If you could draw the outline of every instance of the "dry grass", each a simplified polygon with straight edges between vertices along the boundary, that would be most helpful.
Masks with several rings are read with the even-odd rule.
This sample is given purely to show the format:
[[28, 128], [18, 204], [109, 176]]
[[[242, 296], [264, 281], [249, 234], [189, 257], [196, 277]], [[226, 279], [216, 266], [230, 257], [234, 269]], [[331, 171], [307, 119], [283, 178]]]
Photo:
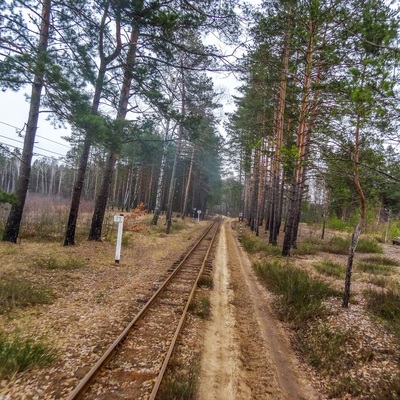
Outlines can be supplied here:
[[[10, 343], [22, 332], [34, 333], [34, 342], [29, 342], [29, 337], [23, 337], [29, 344], [40, 343], [40, 338], [45, 337], [47, 342], [59, 349], [59, 357], [54, 364], [39, 369], [39, 365], [32, 364], [23, 375], [17, 374], [3, 379], [0, 395], [21, 398], [28, 392], [37, 398], [65, 398], [77, 382], [73, 375], [83, 365], [93, 365], [100, 353], [120, 332], [126, 322], [135, 314], [142, 304], [139, 300], [148, 298], [154, 284], [164, 277], [168, 269], [194, 241], [206, 223], [192, 224], [190, 220], [179, 222], [180, 227], [168, 236], [162, 233], [166, 228], [161, 224], [153, 228], [149, 223], [151, 215], [140, 216], [137, 222], [147, 227], [143, 232], [125, 231], [121, 255], [121, 261], [118, 265], [114, 264], [116, 228], [115, 224], [110, 224], [107, 239], [100, 242], [89, 242], [85, 240], [86, 234], [79, 237], [75, 246], [63, 247], [61, 239], [65, 225], [56, 223], [51, 226], [60, 230], [46, 238], [26, 235], [19, 244], [0, 242], [0, 281], [13, 280], [12, 294], [5, 294], [4, 308], [7, 312], [0, 313], [0, 322], [6, 343]], [[34, 299], [32, 293], [26, 301], [17, 293], [28, 294], [28, 287], [34, 289], [36, 294], [41, 291], [47, 295], [45, 301]], [[41, 214], [38, 210], [29, 221], [30, 226], [34, 226], [36, 216]], [[25, 285], [22, 291], [17, 291], [15, 287], [22, 287], [21, 281]], [[111, 216], [116, 213], [110, 211], [107, 218], [111, 221]], [[84, 222], [80, 228], [86, 229]], [[65, 381], [66, 385], [59, 384]]]
[[[19, 240], [24, 241], [26, 240], [58, 242], [62, 242], [63, 239], [69, 211], [70, 203], [68, 199], [64, 199], [51, 196], [42, 196], [35, 194], [28, 194], [24, 210], [20, 231]], [[93, 209], [93, 203], [82, 201], [80, 207], [76, 235], [77, 239], [85, 239], [89, 228]], [[0, 207], [0, 221], [4, 222], [0, 226], [0, 232], [2, 234], [9, 210], [9, 206]]]
[[[398, 283], [400, 272], [399, 267], [400, 255], [392, 247], [376, 245], [373, 241], [367, 239], [362, 242], [361, 251], [356, 254], [356, 261], [352, 279], [352, 301], [348, 310], [341, 308], [341, 297], [323, 300], [322, 304], [326, 312], [314, 319], [307, 318], [301, 327], [296, 326], [297, 332], [292, 332], [293, 343], [300, 353], [302, 358], [307, 360], [313, 367], [321, 389], [329, 398], [338, 399], [348, 398], [357, 399], [394, 400], [400, 398], [400, 381], [398, 367], [400, 348], [400, 342], [396, 335], [399, 331], [399, 302], [398, 295], [400, 287]], [[331, 232], [331, 237], [321, 249], [332, 254], [317, 253], [307, 257], [307, 247], [291, 260], [295, 266], [314, 277], [318, 271], [318, 277], [328, 283], [331, 287], [343, 290], [344, 282], [343, 275], [347, 259], [348, 243], [346, 238], [340, 238]], [[265, 268], [266, 264], [271, 265], [279, 261], [272, 262], [270, 257], [262, 259], [261, 252], [256, 252], [260, 275], [272, 268]], [[319, 238], [311, 235], [309, 230], [304, 230], [302, 240], [319, 246], [321, 242]], [[288, 297], [288, 291], [279, 296], [279, 301], [288, 301], [288, 306], [292, 303], [291, 290]], [[251, 249], [261, 248], [263, 244], [256, 243], [256, 238], [252, 236]], [[271, 285], [277, 280], [266, 273], [263, 278]], [[379, 253], [385, 251], [385, 255], [363, 255], [364, 251]], [[313, 297], [313, 289], [303, 291]], [[301, 286], [296, 282], [296, 292]], [[371, 318], [371, 311], [378, 317]], [[370, 291], [364, 292], [368, 287]]]

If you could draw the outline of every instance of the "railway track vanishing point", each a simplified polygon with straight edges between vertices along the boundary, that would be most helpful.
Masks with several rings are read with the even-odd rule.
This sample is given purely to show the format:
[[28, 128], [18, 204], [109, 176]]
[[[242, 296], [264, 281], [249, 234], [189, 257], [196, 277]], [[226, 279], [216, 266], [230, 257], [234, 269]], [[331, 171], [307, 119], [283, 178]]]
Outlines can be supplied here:
[[171, 268], [169, 275], [127, 326], [70, 394], [66, 400], [87, 399], [105, 400], [118, 399], [155, 399], [170, 358], [185, 320], [186, 314], [199, 280], [204, 271], [220, 225], [219, 220], [214, 220], [207, 228], [200, 238], [179, 263]]

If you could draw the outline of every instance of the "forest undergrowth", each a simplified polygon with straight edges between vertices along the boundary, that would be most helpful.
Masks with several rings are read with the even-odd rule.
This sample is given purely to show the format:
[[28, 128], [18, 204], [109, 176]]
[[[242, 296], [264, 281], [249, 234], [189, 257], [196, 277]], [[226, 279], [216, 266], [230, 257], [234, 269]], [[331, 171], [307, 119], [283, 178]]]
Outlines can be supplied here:
[[[62, 202], [55, 202], [47, 198], [42, 199], [42, 204], [37, 196], [32, 196], [28, 203], [28, 212], [24, 217], [21, 239], [18, 244], [1, 242], [0, 255], [2, 262], [0, 269], [0, 315], [10, 328], [0, 327], [0, 379], [11, 379], [17, 373], [50, 366], [54, 363], [59, 353], [58, 347], [46, 337], [35, 332], [23, 331], [20, 325], [31, 319], [30, 315], [40, 315], [42, 308], [53, 305], [66, 296], [69, 290], [75, 290], [77, 284], [85, 275], [105, 273], [114, 269], [113, 265], [117, 230], [111, 216], [120, 213], [115, 210], [108, 210], [102, 242], [87, 242], [87, 229], [88, 209], [83, 208], [79, 224], [79, 241], [76, 246], [62, 246], [62, 235], [67, 216], [67, 210]], [[168, 252], [163, 244], [151, 250], [159, 242], [170, 242], [165, 234], [164, 215], [160, 219], [159, 224], [155, 226], [151, 224], [152, 215], [147, 214], [144, 207], [139, 207], [131, 212], [125, 214], [121, 267], [126, 267], [128, 262], [138, 261], [142, 259], [167, 257]], [[198, 228], [189, 220], [185, 222], [176, 217], [172, 222], [171, 235], [177, 234], [181, 236], [180, 245], [184, 245], [195, 236], [191, 232]], [[108, 292], [99, 290], [94, 295], [93, 302], [100, 305], [107, 301]], [[200, 313], [207, 314], [207, 303], [198, 306]], [[169, 249], [173, 251], [175, 245], [171, 244]]]
[[400, 347], [400, 254], [386, 256], [386, 247], [369, 235], [360, 239], [352, 280], [352, 295], [349, 309], [340, 307], [343, 293], [346, 262], [350, 238], [331, 231], [329, 239], [322, 240], [315, 235], [310, 235], [310, 229], [304, 229], [298, 246], [291, 257], [280, 257], [281, 247], [268, 245], [266, 236], [257, 237], [247, 230], [240, 236], [241, 243], [253, 260], [253, 267], [262, 282], [276, 297], [275, 311], [286, 327], [293, 345], [301, 359], [306, 362], [318, 378], [315, 380], [329, 398], [340, 399], [345, 398], [383, 400], [398, 399], [400, 395], [400, 367], [399, 363]]

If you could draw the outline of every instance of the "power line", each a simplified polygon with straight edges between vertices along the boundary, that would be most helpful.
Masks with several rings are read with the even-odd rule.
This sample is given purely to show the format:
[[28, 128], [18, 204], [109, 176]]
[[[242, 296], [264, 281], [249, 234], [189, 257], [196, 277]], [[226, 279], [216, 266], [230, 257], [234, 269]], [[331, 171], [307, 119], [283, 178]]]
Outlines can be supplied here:
[[[35, 144], [34, 147], [34, 149], [38, 149], [41, 150], [58, 155], [63, 157], [66, 155], [57, 152], [40, 147]], [[11, 140], [19, 143], [23, 143], [23, 142], [19, 140], [6, 137], [7, 136], [0, 135], [0, 137], [6, 138], [7, 140]], [[8, 144], [3, 142], [3, 144], [8, 145], [10, 144]], [[22, 148], [19, 149], [22, 150]]]
[[0, 121], [1, 124], [14, 128], [18, 130], [23, 130], [15, 126], [9, 124], [2, 121]]
[[[38, 134], [35, 135], [35, 136], [43, 139], [54, 143], [65, 147], [70, 148], [70, 146], [62, 143], [60, 142], [55, 141], [51, 139], [49, 139]], [[15, 126], [2, 121], [0, 121], [0, 125], [1, 124], [11, 127], [15, 129], [19, 132], [20, 132], [24, 129], [23, 128], [19, 128]]]
[[59, 145], [69, 148], [70, 148], [70, 146], [63, 144], [59, 142], [55, 141], [51, 139], [49, 139], [39, 135], [36, 135], [36, 136], [48, 141], [52, 142]]
[[[48, 152], [58, 155], [63, 158], [65, 158], [65, 155], [50, 150], [44, 149], [40, 147], [35, 146], [35, 149], [39, 149]], [[58, 159], [52, 156], [47, 155], [35, 152], [32, 154], [35, 156], [39, 156], [51, 158], [55, 160], [59, 160]], [[0, 142], [1, 147], [5, 150], [14, 155], [17, 156], [17, 155], [6, 149], [4, 146], [10, 146], [10, 144], [2, 142]], [[18, 149], [20, 150], [24, 150], [20, 147], [15, 146], [17, 147], [13, 147]]]
[[14, 141], [19, 143], [23, 143], [23, 141], [15, 139], [13, 139], [3, 135], [0, 135], [0, 137], [5, 138], [8, 140]]

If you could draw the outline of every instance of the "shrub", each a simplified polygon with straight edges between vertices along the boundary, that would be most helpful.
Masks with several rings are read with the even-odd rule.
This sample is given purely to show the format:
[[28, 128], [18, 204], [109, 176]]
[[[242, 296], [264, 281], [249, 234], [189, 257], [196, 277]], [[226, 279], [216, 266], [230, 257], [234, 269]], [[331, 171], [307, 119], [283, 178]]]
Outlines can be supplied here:
[[341, 231], [347, 231], [351, 229], [352, 227], [349, 223], [341, 219], [339, 219], [335, 214], [329, 218], [326, 223], [326, 227], [334, 230]]
[[318, 245], [314, 242], [310, 240], [305, 240], [307, 241], [300, 242], [296, 249], [293, 250], [293, 255], [309, 255], [316, 254], [319, 250], [319, 249]]
[[392, 224], [391, 223], [389, 230], [388, 235], [390, 238], [399, 237], [400, 235], [400, 222], [396, 222]]
[[241, 244], [242, 242], [243, 247], [247, 252], [251, 254], [259, 252], [263, 250], [267, 245], [261, 242], [258, 238], [254, 236], [250, 236], [249, 234], [245, 233], [243, 233], [240, 238]]
[[377, 242], [376, 241], [369, 238], [360, 238], [360, 239], [357, 245], [356, 251], [362, 253], [383, 253], [383, 249], [382, 245]]

